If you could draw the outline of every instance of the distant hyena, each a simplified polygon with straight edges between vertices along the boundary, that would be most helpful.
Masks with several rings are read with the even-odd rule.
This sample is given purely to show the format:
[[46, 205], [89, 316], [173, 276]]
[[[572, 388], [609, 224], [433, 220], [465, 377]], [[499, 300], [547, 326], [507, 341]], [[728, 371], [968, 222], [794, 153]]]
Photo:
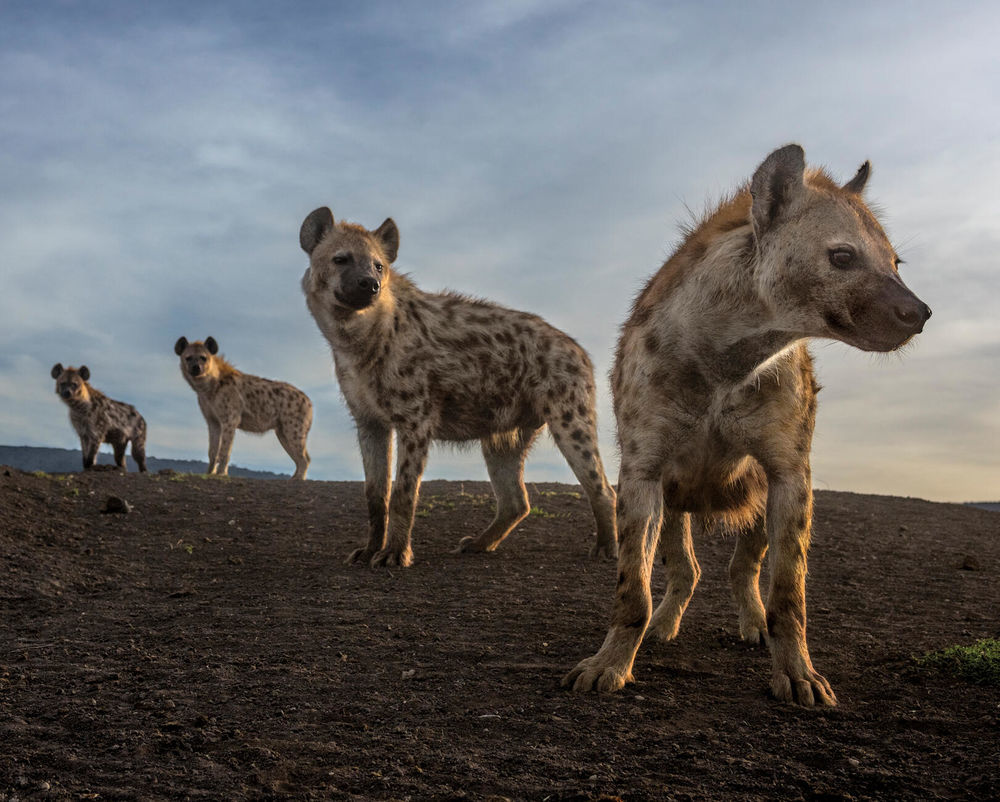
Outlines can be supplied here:
[[209, 432], [209, 474], [227, 474], [236, 429], [254, 433], [263, 433], [274, 429], [281, 444], [297, 466], [292, 479], [305, 479], [310, 459], [305, 447], [312, 420], [312, 405], [306, 394], [290, 384], [246, 374], [238, 370], [218, 354], [218, 345], [213, 337], [190, 343], [182, 336], [175, 344], [175, 353], [179, 356], [182, 374], [197, 394], [199, 406], [205, 418]]
[[[830, 685], [812, 666], [806, 643], [805, 575], [812, 514], [812, 494], [809, 458], [818, 391], [806, 338], [829, 337], [867, 351], [893, 351], [921, 331], [932, 311], [901, 282], [898, 256], [861, 195], [871, 170], [868, 162], [841, 188], [823, 170], [805, 170], [803, 149], [793, 144], [773, 152], [758, 168], [749, 184], [700, 223], [638, 296], [620, 337], [612, 379], [622, 458], [617, 504], [621, 535], [618, 584], [610, 630], [598, 654], [582, 661], [563, 681], [578, 690], [615, 691], [629, 681], [635, 654], [648, 625], [661, 639], [673, 638], [701, 573], [692, 547], [690, 514], [718, 518], [740, 534], [729, 569], [743, 639], [769, 643], [772, 659], [771, 689], [778, 699], [806, 705], [837, 703]], [[668, 577], [665, 597], [652, 616], [650, 576], [658, 538]], [[757, 587], [762, 560], [768, 548], [772, 551], [766, 613]]]
[[89, 384], [90, 372], [87, 366], [64, 368], [60, 362], [53, 366], [50, 376], [56, 380], [56, 392], [69, 408], [69, 418], [74, 429], [80, 437], [84, 469], [93, 469], [101, 442], [106, 442], [113, 447], [116, 466], [126, 468], [125, 450], [130, 439], [132, 443], [132, 455], [140, 472], [146, 472], [145, 447], [147, 427], [144, 419], [133, 406], [111, 399]]
[[[407, 566], [412, 562], [411, 533], [416, 500], [431, 441], [480, 441], [497, 502], [496, 518], [481, 535], [462, 539], [459, 551], [493, 551], [530, 510], [523, 478], [524, 461], [531, 445], [545, 424], [588, 495], [597, 523], [597, 540], [591, 554], [613, 556], [616, 552], [614, 492], [606, 479], [597, 446], [594, 373], [587, 354], [574, 340], [536, 316], [453, 294], [427, 294], [388, 266], [396, 259], [400, 233], [390, 218], [373, 232], [351, 223], [336, 223], [326, 207], [311, 212], [300, 229], [300, 244], [311, 259], [302, 281], [308, 307], [331, 346], [338, 380], [357, 427], [363, 461], [370, 526], [367, 544], [353, 552], [348, 560]], [[390, 468], [393, 430], [398, 446], [396, 482], [390, 496]]]

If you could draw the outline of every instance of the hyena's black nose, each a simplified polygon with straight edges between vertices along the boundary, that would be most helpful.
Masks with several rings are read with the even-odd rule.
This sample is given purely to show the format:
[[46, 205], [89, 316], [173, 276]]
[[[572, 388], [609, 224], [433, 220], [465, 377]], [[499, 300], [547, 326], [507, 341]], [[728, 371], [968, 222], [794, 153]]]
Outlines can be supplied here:
[[377, 294], [380, 288], [380, 282], [374, 278], [365, 276], [358, 279], [358, 286], [364, 291], [369, 292], [373, 295]]
[[907, 305], [898, 305], [893, 308], [896, 316], [901, 323], [917, 332], [921, 332], [926, 321], [931, 317], [932, 311], [925, 303], [919, 301], [915, 304]]
[[68, 390], [64, 390], [61, 394], [64, 399], [69, 399], [72, 395], [72, 393]]

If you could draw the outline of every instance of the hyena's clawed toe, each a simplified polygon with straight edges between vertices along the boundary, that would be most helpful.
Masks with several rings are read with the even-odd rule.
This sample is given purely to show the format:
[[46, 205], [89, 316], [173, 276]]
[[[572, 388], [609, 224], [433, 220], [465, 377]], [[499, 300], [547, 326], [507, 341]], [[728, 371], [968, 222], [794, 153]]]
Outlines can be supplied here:
[[[424, 455], [431, 441], [456, 443], [481, 440], [497, 503], [496, 517], [483, 533], [462, 538], [458, 552], [486, 552], [495, 549], [529, 512], [523, 477], [524, 458], [536, 433], [558, 407], [587, 430], [587, 440], [574, 440], [567, 454], [591, 501], [597, 521], [599, 552], [614, 554], [614, 495], [604, 476], [596, 448], [593, 367], [585, 351], [574, 340], [536, 316], [452, 293], [426, 293], [391, 267], [399, 251], [399, 231], [391, 217], [374, 230], [334, 220], [331, 210], [323, 206], [306, 217], [300, 229], [300, 244], [311, 260], [301, 282], [309, 310], [332, 348], [336, 374], [351, 413], [360, 428], [371, 536], [365, 549], [377, 564], [403, 558], [410, 542], [414, 493], [424, 466], [407, 456], [390, 491], [386, 454], [392, 432], [402, 442], [419, 443]], [[380, 512], [389, 503], [387, 523]]]

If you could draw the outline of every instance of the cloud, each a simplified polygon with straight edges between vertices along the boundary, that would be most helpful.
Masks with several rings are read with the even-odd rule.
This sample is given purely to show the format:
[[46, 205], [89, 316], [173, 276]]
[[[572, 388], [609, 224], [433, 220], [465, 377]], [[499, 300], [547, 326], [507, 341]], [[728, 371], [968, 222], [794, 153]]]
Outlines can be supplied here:
[[[870, 192], [885, 208], [890, 231], [903, 246], [905, 278], [936, 310], [924, 336], [904, 360], [874, 360], [837, 345], [816, 344], [823, 392], [814, 473], [829, 486], [952, 498], [995, 495], [996, 407], [987, 376], [995, 376], [1000, 332], [990, 302], [997, 288], [993, 258], [1000, 235], [993, 179], [1000, 165], [990, 68], [998, 12], [986, 7], [946, 8], [927, 3], [760, 7], [722, 2], [694, 8], [634, 2], [616, 5], [523, 2], [487, 8], [477, 4], [367, 4], [361, 11], [292, 4], [63, 5], [56, 16], [16, 2], [0, 10], [0, 181], [6, 190], [0, 201], [0, 331], [14, 359], [0, 360], [0, 384], [6, 386], [0, 443], [26, 435], [48, 445], [68, 427], [47, 396], [51, 362], [89, 362], [99, 387], [138, 406], [150, 420], [150, 454], [201, 456], [205, 427], [171, 353], [175, 337], [213, 334], [240, 369], [294, 383], [311, 393], [318, 412], [310, 445], [316, 478], [358, 478], [361, 469], [352, 428], [333, 380], [328, 348], [307, 313], [297, 284], [306, 262], [296, 243], [300, 220], [317, 205], [372, 227], [391, 214], [403, 230], [400, 264], [425, 290], [452, 288], [540, 314], [578, 339], [592, 354], [599, 377], [602, 448], [612, 476], [617, 467], [606, 377], [620, 324], [636, 291], [671, 251], [686, 213], [743, 182], [770, 149], [791, 139], [804, 142], [808, 157], [847, 178], [865, 157], [876, 165]], [[233, 458], [251, 466], [285, 470], [287, 458], [271, 436], [238, 439]], [[433, 453], [428, 476], [484, 477], [478, 451]], [[529, 477], [572, 479], [551, 443], [542, 443], [528, 462]]]

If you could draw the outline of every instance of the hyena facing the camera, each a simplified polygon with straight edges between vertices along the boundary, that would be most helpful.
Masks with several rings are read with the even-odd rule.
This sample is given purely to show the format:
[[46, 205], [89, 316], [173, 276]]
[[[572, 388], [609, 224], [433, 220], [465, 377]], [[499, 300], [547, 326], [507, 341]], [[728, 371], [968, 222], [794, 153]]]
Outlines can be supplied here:
[[307, 395], [293, 385], [244, 373], [238, 370], [218, 354], [218, 343], [211, 337], [192, 343], [182, 336], [175, 344], [174, 351], [180, 358], [181, 373], [197, 395], [199, 405], [209, 429], [208, 474], [227, 474], [236, 429], [258, 434], [274, 429], [281, 445], [295, 463], [296, 469], [292, 479], [305, 479], [310, 459], [305, 445], [312, 421], [312, 405]]
[[[755, 172], [749, 185], [717, 208], [694, 229], [637, 298], [620, 337], [612, 381], [622, 459], [618, 491], [619, 573], [610, 629], [598, 653], [580, 663], [563, 681], [577, 690], [615, 691], [629, 681], [635, 656], [647, 627], [663, 639], [674, 638], [701, 572], [692, 545], [690, 515], [720, 519], [739, 535], [729, 571], [743, 639], [769, 644], [772, 660], [771, 689], [776, 698], [808, 706], [837, 704], [828, 681], [813, 668], [806, 643], [805, 577], [812, 513], [810, 454], [818, 391], [807, 346], [809, 336], [835, 339], [865, 351], [895, 351], [922, 330], [931, 310], [905, 286], [898, 273], [899, 258], [861, 195], [871, 170], [867, 161], [849, 183], [839, 187], [823, 170], [805, 169], [803, 149], [791, 144], [772, 153]], [[658, 540], [667, 575], [666, 593], [655, 613], [652, 609], [650, 577]], [[765, 609], [758, 589], [762, 559], [770, 550], [770, 585]]]
[[[348, 559], [406, 566], [412, 562], [411, 531], [420, 482], [431, 441], [480, 441], [497, 502], [496, 517], [482, 534], [462, 539], [459, 551], [492, 551], [530, 511], [522, 474], [528, 449], [546, 424], [589, 498], [597, 522], [597, 541], [591, 553], [612, 556], [616, 553], [614, 491], [607, 481], [598, 451], [593, 370], [586, 352], [571, 338], [536, 316], [450, 293], [427, 294], [390, 267], [398, 252], [399, 232], [391, 218], [373, 232], [350, 223], [335, 223], [330, 209], [323, 207], [308, 215], [300, 230], [300, 244], [311, 260], [301, 282], [309, 310], [331, 346], [340, 387], [356, 423], [364, 468], [369, 520], [369, 540]], [[397, 439], [398, 456], [395, 485], [390, 482], [393, 431]]]
[[50, 376], [56, 380], [56, 392], [68, 407], [71, 424], [80, 438], [84, 470], [94, 468], [98, 451], [101, 444], [105, 442], [113, 446], [115, 463], [120, 468], [126, 468], [125, 454], [128, 443], [132, 442], [132, 455], [140, 472], [146, 472], [145, 445], [147, 428], [146, 422], [133, 406], [111, 399], [89, 384], [90, 372], [87, 366], [65, 368], [58, 362], [51, 370]]

